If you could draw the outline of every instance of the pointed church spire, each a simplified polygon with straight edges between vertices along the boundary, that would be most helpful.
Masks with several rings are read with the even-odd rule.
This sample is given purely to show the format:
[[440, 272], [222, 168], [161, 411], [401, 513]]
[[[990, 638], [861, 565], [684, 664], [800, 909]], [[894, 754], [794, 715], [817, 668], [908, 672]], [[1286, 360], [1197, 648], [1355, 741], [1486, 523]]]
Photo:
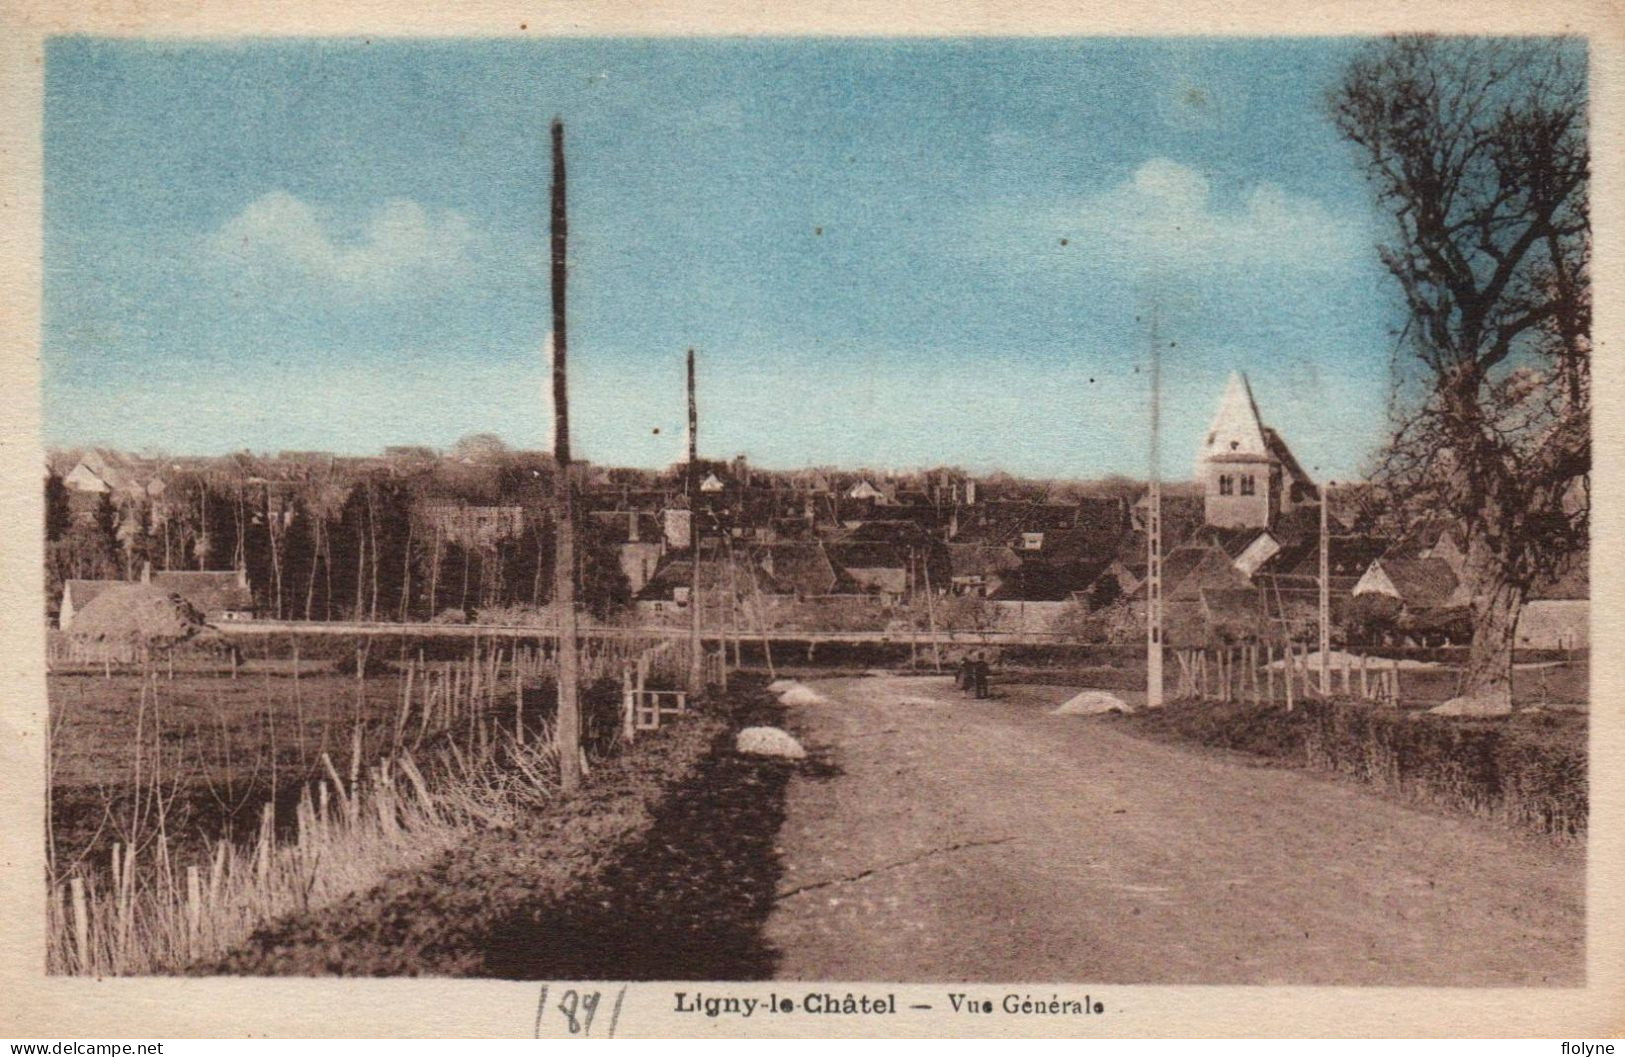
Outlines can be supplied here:
[[1229, 377], [1226, 388], [1199, 455], [1203, 461], [1216, 458], [1247, 456], [1268, 457], [1269, 449], [1264, 430], [1250, 386], [1245, 375], [1234, 370]]

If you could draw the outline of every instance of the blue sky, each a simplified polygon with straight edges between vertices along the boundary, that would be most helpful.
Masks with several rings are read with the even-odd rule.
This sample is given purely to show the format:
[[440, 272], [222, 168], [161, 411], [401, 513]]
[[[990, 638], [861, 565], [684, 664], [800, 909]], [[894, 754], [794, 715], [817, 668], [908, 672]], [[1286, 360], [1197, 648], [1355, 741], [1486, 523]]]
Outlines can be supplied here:
[[151, 42], [60, 38], [46, 50], [45, 441], [207, 453], [294, 448], [366, 453], [395, 442], [448, 446], [465, 432], [495, 431], [517, 446], [547, 446], [546, 122], [564, 118], [570, 167], [572, 416], [578, 453], [598, 463], [657, 466], [674, 460], [683, 430], [682, 351], [699, 349], [703, 454], [775, 465], [953, 465], [1059, 477], [1145, 472], [1147, 316], [1154, 304], [1165, 341], [1166, 470], [1184, 477], [1231, 369], [1248, 371], [1262, 411], [1317, 476], [1348, 477], [1383, 435], [1396, 301], [1373, 250], [1384, 231], [1350, 151], [1331, 131], [1320, 101], [1355, 45], [1349, 41], [925, 40], [598, 40]]

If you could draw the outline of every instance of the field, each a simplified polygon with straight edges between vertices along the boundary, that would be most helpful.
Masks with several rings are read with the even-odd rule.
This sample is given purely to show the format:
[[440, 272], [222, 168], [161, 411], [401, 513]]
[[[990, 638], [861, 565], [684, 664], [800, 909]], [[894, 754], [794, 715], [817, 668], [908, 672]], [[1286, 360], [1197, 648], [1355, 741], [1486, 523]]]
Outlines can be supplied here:
[[[537, 782], [518, 782], [520, 797], [468, 796], [513, 787], [490, 775], [527, 769], [510, 736], [514, 717], [511, 679], [480, 700], [449, 671], [350, 675], [279, 665], [227, 675], [54, 675], [51, 810], [54, 971], [457, 974], [533, 975], [537, 956], [570, 962], [577, 952], [608, 943], [655, 975], [672, 950], [704, 939], [721, 972], [754, 958], [738, 919], [740, 900], [760, 902], [778, 801], [761, 799], [758, 783], [783, 788], [782, 772], [744, 764], [731, 750], [732, 719], [771, 718], [771, 701], [749, 677], [714, 709], [639, 738], [632, 754], [619, 739], [619, 685], [600, 680], [583, 697], [592, 780], [584, 797], [557, 799], [544, 751]], [[193, 922], [193, 902], [209, 903], [218, 861], [229, 856], [251, 905]], [[548, 745], [554, 700], [549, 679], [521, 679], [525, 726], [530, 745]], [[430, 791], [421, 801], [396, 795], [378, 781], [390, 758], [420, 761]], [[535, 914], [576, 940], [539, 953], [512, 943]], [[620, 890], [614, 921], [582, 911], [583, 886]], [[304, 870], [324, 854], [337, 878], [309, 899]], [[68, 892], [77, 883], [87, 892], [87, 936], [76, 939]], [[441, 690], [455, 688], [483, 706], [446, 720]], [[133, 913], [119, 893], [131, 862], [138, 864]], [[337, 832], [306, 832], [318, 815], [349, 821]], [[265, 842], [265, 805], [275, 803], [273, 848]], [[388, 824], [373, 824], [371, 805], [388, 805]], [[292, 896], [278, 888], [284, 874], [296, 881]], [[419, 738], [425, 699], [435, 707]], [[390, 932], [410, 917], [410, 938]], [[345, 789], [363, 808], [346, 811]], [[643, 909], [628, 917], [627, 898]]]
[[[545, 657], [510, 650], [465, 654], [463, 658], [352, 665], [350, 674], [335, 670], [330, 660], [267, 658], [228, 672], [166, 671], [54, 674], [48, 682], [51, 722], [46, 836], [55, 971], [163, 971], [230, 942], [265, 917], [363, 887], [386, 873], [555, 796], [558, 769], [552, 747], [553, 679]], [[620, 685], [605, 663], [590, 665], [582, 699], [584, 756], [600, 761], [620, 750]], [[658, 687], [666, 674], [652, 669], [649, 684]]]
[[141, 848], [166, 835], [173, 850], [193, 850], [217, 837], [250, 834], [258, 823], [262, 803], [275, 800], [284, 815], [303, 784], [321, 777], [323, 752], [345, 769], [357, 744], [362, 759], [372, 760], [392, 733], [404, 686], [401, 677], [358, 679], [329, 672], [307, 672], [298, 677], [261, 671], [232, 677], [193, 674], [147, 681], [137, 674], [51, 675], [49, 685], [53, 729], [51, 771], [50, 830], [57, 873], [64, 875], [89, 864], [104, 864], [113, 843]]

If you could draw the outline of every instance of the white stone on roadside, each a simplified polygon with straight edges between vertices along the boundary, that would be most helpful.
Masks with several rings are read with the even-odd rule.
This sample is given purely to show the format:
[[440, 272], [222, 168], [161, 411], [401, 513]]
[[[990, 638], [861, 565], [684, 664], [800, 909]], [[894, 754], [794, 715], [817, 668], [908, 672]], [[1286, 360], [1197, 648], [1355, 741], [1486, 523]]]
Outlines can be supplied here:
[[1495, 702], [1479, 698], [1467, 697], [1454, 697], [1427, 711], [1433, 715], [1463, 717], [1499, 717], [1509, 715], [1512, 710], [1510, 704]]
[[1129, 712], [1134, 710], [1121, 699], [1112, 694], [1097, 690], [1084, 690], [1051, 711], [1052, 715], [1092, 715], [1113, 712]]
[[743, 728], [736, 736], [736, 751], [744, 754], [791, 759], [804, 759], [807, 755], [805, 750], [795, 738], [779, 728], [762, 726]]
[[771, 682], [767, 688], [770, 693], [778, 694], [786, 691], [796, 686], [800, 685], [797, 681], [785, 678], [779, 678]]
[[821, 694], [802, 684], [797, 683], [782, 693], [779, 698], [780, 703], [787, 705], [814, 705], [827, 703], [827, 699]]

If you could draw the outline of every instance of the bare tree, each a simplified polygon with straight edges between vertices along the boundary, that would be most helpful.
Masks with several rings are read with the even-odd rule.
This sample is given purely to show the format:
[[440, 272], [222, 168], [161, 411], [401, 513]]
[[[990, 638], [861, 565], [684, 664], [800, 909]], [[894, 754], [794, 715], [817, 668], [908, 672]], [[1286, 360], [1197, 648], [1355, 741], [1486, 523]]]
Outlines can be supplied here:
[[1465, 581], [1471, 595], [1472, 647], [1461, 696], [1472, 711], [1510, 710], [1512, 650], [1520, 611], [1532, 587], [1560, 570], [1588, 541], [1590, 442], [1589, 164], [1583, 49], [1569, 40], [1401, 37], [1370, 45], [1354, 59], [1328, 101], [1337, 130], [1356, 146], [1379, 204], [1395, 221], [1394, 237], [1381, 248], [1382, 260], [1402, 291], [1408, 317], [1404, 334], [1411, 354], [1396, 358], [1395, 433], [1378, 469], [1386, 484], [1416, 509], [1447, 512], [1466, 538]]

